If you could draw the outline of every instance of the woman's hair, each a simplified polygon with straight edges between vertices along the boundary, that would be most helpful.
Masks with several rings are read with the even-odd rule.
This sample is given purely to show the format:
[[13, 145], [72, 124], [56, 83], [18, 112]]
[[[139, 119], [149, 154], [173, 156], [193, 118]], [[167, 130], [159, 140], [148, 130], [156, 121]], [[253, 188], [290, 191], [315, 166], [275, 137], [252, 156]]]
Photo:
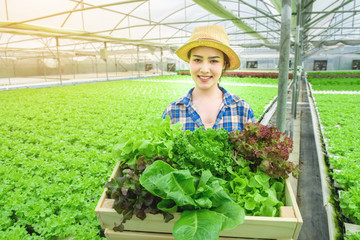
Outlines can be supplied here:
[[230, 67], [230, 63], [229, 58], [224, 52], [224, 64], [225, 66], [224, 71], [228, 69]]

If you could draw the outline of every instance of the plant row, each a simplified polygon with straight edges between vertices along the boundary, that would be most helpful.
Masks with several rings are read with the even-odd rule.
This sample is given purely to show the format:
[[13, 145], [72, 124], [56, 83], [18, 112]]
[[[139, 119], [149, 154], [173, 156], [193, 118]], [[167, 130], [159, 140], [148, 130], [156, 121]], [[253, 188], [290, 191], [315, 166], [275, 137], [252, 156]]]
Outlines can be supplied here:
[[316, 104], [324, 131], [324, 136], [328, 147], [327, 149], [330, 154], [329, 161], [332, 176], [340, 189], [338, 199], [342, 213], [345, 217], [346, 221], [351, 223], [360, 224], [360, 163], [360, 123], [354, 117], [360, 115], [360, 110], [358, 106], [360, 101], [360, 95], [335, 95], [315, 94]]
[[181, 124], [170, 125], [170, 117], [165, 119], [153, 118], [132, 132], [124, 132], [120, 138], [119, 144], [115, 146], [114, 156], [120, 163], [120, 175], [112, 179], [106, 184], [108, 197], [115, 199], [113, 207], [122, 217], [120, 221], [115, 224], [113, 231], [123, 231], [126, 227], [125, 223], [134, 216], [144, 220], [147, 214], [163, 214], [165, 223], [174, 218], [173, 214], [177, 212], [181, 213], [180, 218], [174, 224], [172, 235], [178, 240], [201, 239], [218, 239], [221, 231], [233, 229], [244, 221], [245, 215], [274, 217], [279, 215], [279, 208], [284, 205], [284, 180], [290, 174], [297, 176], [299, 172], [298, 167], [288, 161], [289, 155], [292, 150], [292, 140], [274, 127], [269, 127], [256, 123], [247, 123], [242, 131], [234, 131], [230, 133], [223, 129], [216, 130], [199, 128], [192, 132], [181, 132]]
[[327, 71], [323, 72], [307, 72], [309, 79], [312, 78], [360, 78], [360, 71], [338, 71], [330, 72]]
[[[235, 72], [227, 71], [223, 73], [223, 76], [229, 77], [248, 78], [264, 78], [277, 79], [279, 78], [279, 74], [276, 72], [239, 72], [233, 71]], [[190, 75], [190, 72], [188, 71], [182, 71], [177, 73], [180, 75]], [[288, 79], [292, 79], [293, 75], [292, 73], [289, 73], [288, 77], [290, 78]]]
[[[249, 77], [243, 78], [227, 76], [222, 76], [220, 80], [220, 84], [223, 83], [231, 83], [250, 84], [271, 85], [277, 85], [278, 83], [278, 79], [272, 78], [267, 78]], [[193, 81], [189, 75], [173, 75], [169, 76], [163, 76], [155, 78], [150, 78], [143, 80], [146, 81], [146, 80], [153, 81], [186, 81], [192, 83]]]
[[[144, 124], [149, 117], [161, 116], [162, 112], [169, 103], [183, 95], [191, 88], [191, 84], [175, 82], [121, 81], [72, 86], [36, 89], [22, 89], [0, 92], [0, 239], [52, 239], [72, 237], [76, 239], [101, 239], [103, 235], [94, 212], [95, 207], [115, 163], [112, 157], [112, 150], [122, 132], [131, 131]], [[278, 89], [255, 87], [225, 86], [227, 90], [247, 100], [253, 108], [257, 119], [261, 115], [265, 107], [276, 95]], [[260, 93], [262, 98], [257, 97]]]
[[360, 74], [359, 77], [355, 78], [343, 78], [345, 77], [338, 78], [340, 77], [334, 78], [308, 78], [308, 81], [311, 83], [313, 90], [318, 91], [360, 91]]

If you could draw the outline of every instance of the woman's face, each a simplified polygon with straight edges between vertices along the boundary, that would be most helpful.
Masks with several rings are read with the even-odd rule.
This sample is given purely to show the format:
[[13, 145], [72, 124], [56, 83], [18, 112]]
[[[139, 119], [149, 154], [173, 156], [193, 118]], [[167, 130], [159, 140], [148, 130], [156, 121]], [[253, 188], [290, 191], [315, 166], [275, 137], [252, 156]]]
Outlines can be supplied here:
[[224, 56], [223, 52], [215, 48], [199, 46], [201, 47], [192, 48], [190, 56], [190, 72], [192, 77], [195, 82], [196, 87], [200, 90], [206, 90], [217, 86], [217, 84], [221, 76], [222, 72], [225, 68], [224, 60]]

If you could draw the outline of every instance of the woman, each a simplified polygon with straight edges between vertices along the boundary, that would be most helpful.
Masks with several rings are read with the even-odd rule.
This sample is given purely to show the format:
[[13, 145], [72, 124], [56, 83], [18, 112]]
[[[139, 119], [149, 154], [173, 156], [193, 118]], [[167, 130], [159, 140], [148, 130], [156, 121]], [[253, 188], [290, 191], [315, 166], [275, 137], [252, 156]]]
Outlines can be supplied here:
[[175, 52], [179, 58], [190, 64], [190, 74], [195, 83], [195, 87], [190, 90], [186, 95], [168, 105], [161, 117], [169, 116], [172, 124], [179, 122], [183, 124], [182, 130], [188, 130], [192, 131], [199, 127], [216, 129], [223, 128], [229, 132], [236, 129], [241, 130], [246, 122], [255, 122], [254, 114], [249, 104], [245, 101], [237, 96], [230, 93], [223, 88], [219, 86], [218, 82], [224, 70], [230, 70], [239, 68], [240, 64], [240, 60], [236, 53], [229, 47], [229, 39], [224, 28], [217, 25], [209, 25], [211, 26], [196, 27], [193, 32], [188, 43], [185, 44]]

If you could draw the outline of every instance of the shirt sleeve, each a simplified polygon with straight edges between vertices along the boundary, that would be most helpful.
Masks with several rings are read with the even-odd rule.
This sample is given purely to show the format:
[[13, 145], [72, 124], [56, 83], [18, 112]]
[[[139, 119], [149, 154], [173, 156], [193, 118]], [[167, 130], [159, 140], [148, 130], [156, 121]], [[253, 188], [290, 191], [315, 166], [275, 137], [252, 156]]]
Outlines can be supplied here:
[[165, 119], [166, 116], [169, 115], [166, 107], [164, 111], [162, 114], [161, 118]]
[[250, 123], [255, 123], [255, 118], [254, 113], [251, 107], [249, 106], [248, 114], [246, 115], [248, 115], [247, 118], [247, 122]]

